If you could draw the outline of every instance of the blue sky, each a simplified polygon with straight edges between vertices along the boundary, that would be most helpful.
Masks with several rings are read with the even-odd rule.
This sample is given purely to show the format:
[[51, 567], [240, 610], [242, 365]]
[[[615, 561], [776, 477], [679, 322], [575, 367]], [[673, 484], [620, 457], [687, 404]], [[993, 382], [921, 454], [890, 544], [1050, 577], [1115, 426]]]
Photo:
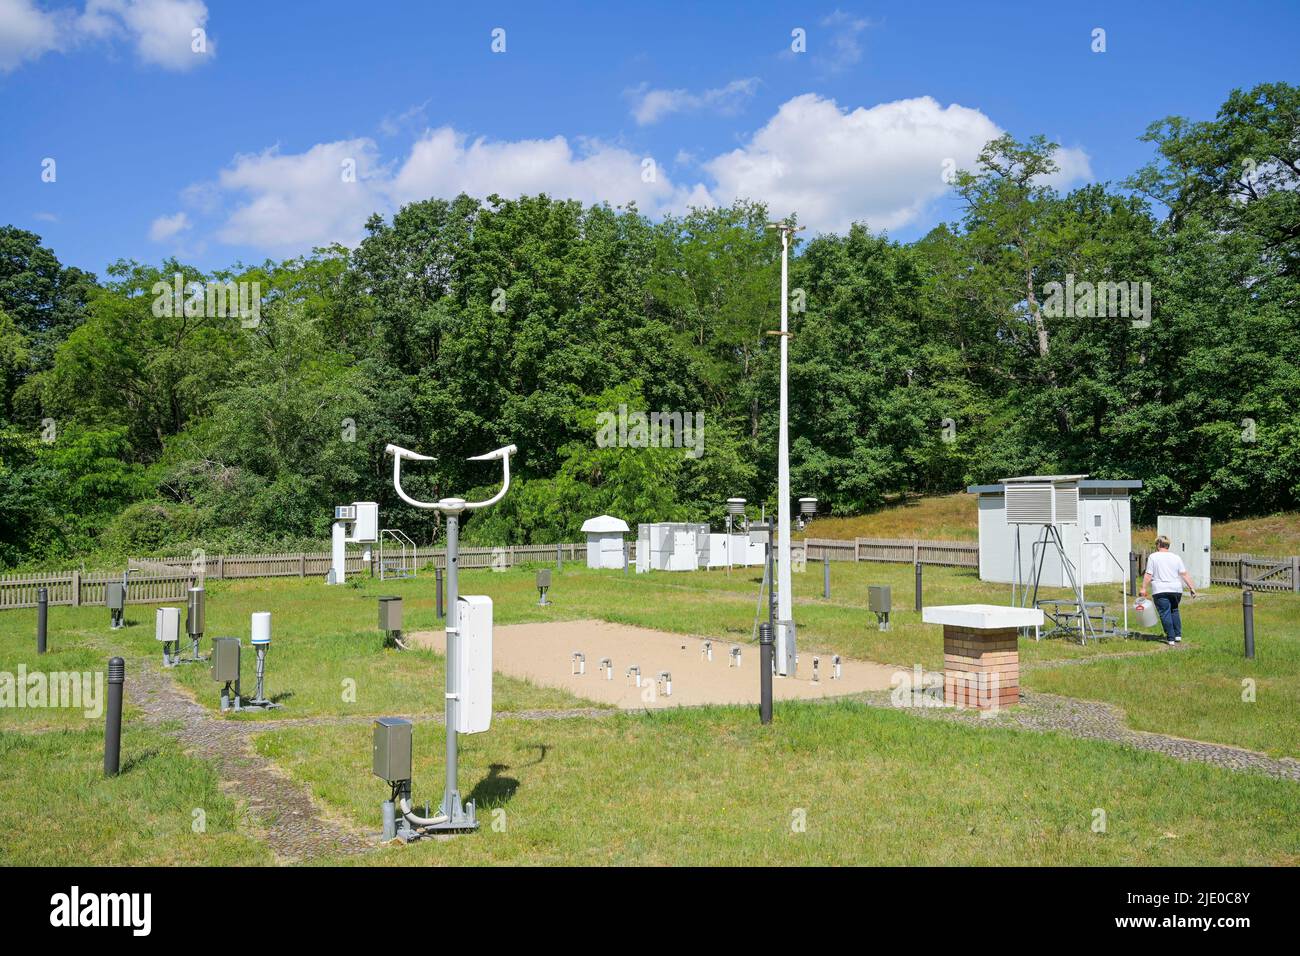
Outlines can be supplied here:
[[[38, 232], [65, 262], [99, 272], [120, 256], [155, 262], [172, 253], [205, 268], [305, 252], [323, 241], [355, 242], [367, 214], [431, 195], [537, 192], [618, 203], [632, 200], [654, 216], [742, 195], [771, 202], [775, 214], [795, 212], [816, 231], [860, 221], [909, 241], [956, 212], [941, 166], [969, 164], [983, 140], [1005, 129], [1022, 138], [1040, 132], [1063, 144], [1060, 185], [1122, 179], [1151, 156], [1138, 138], [1149, 122], [1173, 113], [1209, 119], [1232, 87], [1297, 78], [1300, 3], [888, 3], [644, 5], [554, 3], [507, 5], [166, 0], [0, 0], [0, 220]], [[792, 51], [794, 29], [806, 31], [806, 53]], [[1092, 52], [1096, 28], [1105, 30], [1105, 52]], [[504, 29], [505, 52], [491, 50], [496, 28]], [[45, 159], [55, 160], [53, 183], [42, 180]]]

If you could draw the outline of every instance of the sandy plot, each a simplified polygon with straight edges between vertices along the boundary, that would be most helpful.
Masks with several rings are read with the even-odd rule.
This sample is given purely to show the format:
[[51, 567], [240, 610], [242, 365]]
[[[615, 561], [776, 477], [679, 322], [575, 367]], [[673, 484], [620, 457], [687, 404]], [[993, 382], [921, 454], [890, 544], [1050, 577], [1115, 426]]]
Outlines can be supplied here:
[[[712, 661], [705, 654], [706, 639], [593, 620], [496, 626], [494, 630], [494, 669], [500, 673], [529, 680], [539, 685], [566, 689], [588, 699], [628, 709], [717, 704], [757, 704], [759, 700], [759, 651], [756, 645], [742, 645], [719, 639], [712, 640]], [[842, 657], [842, 678], [833, 680], [832, 654], [820, 654], [820, 681], [812, 681], [814, 654], [800, 652], [796, 677], [773, 678], [774, 700], [822, 698], [888, 688], [896, 668]], [[442, 652], [446, 648], [443, 630], [410, 633], [407, 641]], [[585, 654], [585, 675], [572, 673], [574, 651]], [[672, 674], [672, 696], [666, 695], [662, 672]], [[639, 688], [628, 670], [639, 665], [642, 680]], [[741, 648], [740, 667], [732, 666], [732, 648]], [[599, 664], [606, 657], [612, 662], [612, 679]]]

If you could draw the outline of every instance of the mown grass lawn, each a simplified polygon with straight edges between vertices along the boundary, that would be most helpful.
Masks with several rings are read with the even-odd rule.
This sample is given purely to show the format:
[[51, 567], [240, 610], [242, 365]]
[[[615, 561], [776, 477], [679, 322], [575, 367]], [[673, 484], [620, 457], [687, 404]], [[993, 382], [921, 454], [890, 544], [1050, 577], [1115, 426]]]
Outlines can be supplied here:
[[261, 865], [272, 862], [271, 854], [243, 827], [236, 801], [221, 791], [215, 772], [204, 762], [184, 755], [175, 739], [158, 729], [128, 724], [123, 733], [121, 774], [111, 779], [103, 776], [103, 729], [66, 730], [37, 733], [0, 732], [0, 865], [90, 865], [94, 866]]
[[[480, 797], [486, 828], [474, 837], [380, 854], [374, 862], [911, 863], [1296, 863], [1300, 858], [1300, 786], [1099, 743], [993, 727], [954, 725], [848, 702], [779, 705], [776, 725], [763, 731], [749, 708], [717, 708], [608, 718], [529, 721], [498, 718], [489, 733], [465, 738], [461, 788]], [[50, 654], [34, 655], [34, 611], [0, 613], [0, 669], [99, 670], [114, 653], [128, 659], [127, 772], [115, 782], [99, 779], [103, 719], [72, 710], [0, 708], [0, 860], [11, 862], [264, 862], [268, 859], [203, 764], [182, 754], [162, 731], [142, 725], [130, 700], [130, 675], [158, 652], [151, 606], [131, 606], [128, 629], [112, 633], [104, 608], [51, 608]], [[1021, 642], [1027, 688], [1119, 704], [1135, 727], [1295, 756], [1300, 750], [1300, 598], [1287, 594], [1257, 594], [1257, 660], [1247, 663], [1240, 653], [1240, 592], [1213, 588], [1186, 608], [1187, 648], [1174, 651], [1155, 641]], [[435, 653], [382, 650], [376, 619], [379, 594], [403, 595], [407, 630], [435, 629], [433, 576], [331, 588], [316, 580], [209, 581], [207, 651], [214, 635], [242, 637], [244, 688], [253, 687], [253, 654], [247, 646], [249, 614], [260, 609], [274, 613], [267, 688], [286, 708], [236, 719], [394, 715], [425, 719], [442, 712], [443, 662]], [[756, 569], [674, 575], [597, 572], [569, 564], [555, 578], [549, 607], [537, 607], [532, 570], [465, 572], [461, 591], [493, 596], [497, 623], [594, 618], [744, 642], [753, 634], [758, 580]], [[933, 669], [942, 665], [941, 634], [912, 611], [912, 568], [906, 565], [834, 563], [831, 600], [822, 599], [820, 565], [794, 578], [801, 648]], [[256, 745], [329, 807], [367, 828], [376, 827], [385, 786], [369, 773], [368, 723], [281, 729], [258, 736]], [[927, 567], [925, 603], [1007, 603], [1008, 588], [982, 584], [970, 570]], [[570, 693], [497, 677], [495, 711], [562, 709], [584, 704]], [[437, 801], [441, 793], [441, 728], [422, 722], [417, 732], [416, 799]], [[25, 831], [22, 824], [51, 793], [75, 794], [90, 816]], [[870, 583], [894, 587], [894, 629], [881, 633], [864, 607]], [[171, 672], [204, 706], [216, 711], [218, 688], [201, 664]], [[195, 806], [209, 813], [203, 840], [189, 830]], [[1118, 588], [1094, 588], [1089, 595], [1119, 605]], [[807, 810], [807, 832], [790, 830], [797, 809]], [[1108, 814], [1105, 833], [1091, 830], [1096, 808]], [[491, 829], [493, 809], [504, 810], [505, 832]], [[1243, 681], [1254, 681], [1254, 702], [1243, 701]]]
[[[1221, 770], [1091, 741], [991, 728], [972, 729], [849, 702], [783, 704], [773, 725], [761, 728], [750, 708], [715, 708], [621, 715], [598, 720], [497, 720], [486, 734], [462, 738], [461, 788], [478, 799], [482, 831], [448, 841], [425, 841], [362, 858], [368, 864], [637, 864], [658, 865], [827, 864], [1294, 865], [1300, 861], [1300, 785]], [[376, 829], [388, 786], [370, 774], [369, 728], [335, 727], [324, 729], [285, 729], [258, 736], [255, 747], [311, 787], [318, 798], [364, 827]], [[416, 727], [414, 800], [437, 803], [442, 791], [442, 727], [424, 723]]]

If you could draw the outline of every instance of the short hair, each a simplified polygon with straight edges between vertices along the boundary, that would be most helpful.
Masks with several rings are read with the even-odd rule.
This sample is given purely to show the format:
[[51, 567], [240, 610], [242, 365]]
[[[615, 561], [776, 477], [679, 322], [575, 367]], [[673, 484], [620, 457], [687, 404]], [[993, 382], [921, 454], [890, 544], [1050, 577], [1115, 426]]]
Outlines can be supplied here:
[[1170, 548], [1171, 544], [1170, 540], [1167, 536], [1161, 535], [1157, 537], [1155, 544], [1157, 549], [1158, 550]]

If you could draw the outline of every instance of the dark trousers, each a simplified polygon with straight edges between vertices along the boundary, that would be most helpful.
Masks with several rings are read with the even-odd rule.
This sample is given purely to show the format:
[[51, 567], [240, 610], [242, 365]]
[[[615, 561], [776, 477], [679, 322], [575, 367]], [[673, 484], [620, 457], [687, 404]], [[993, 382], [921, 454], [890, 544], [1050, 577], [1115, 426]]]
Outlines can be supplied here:
[[1167, 639], [1176, 639], [1181, 637], [1181, 621], [1179, 607], [1182, 596], [1181, 592], [1169, 592], [1165, 593], [1153, 594], [1153, 600]]

